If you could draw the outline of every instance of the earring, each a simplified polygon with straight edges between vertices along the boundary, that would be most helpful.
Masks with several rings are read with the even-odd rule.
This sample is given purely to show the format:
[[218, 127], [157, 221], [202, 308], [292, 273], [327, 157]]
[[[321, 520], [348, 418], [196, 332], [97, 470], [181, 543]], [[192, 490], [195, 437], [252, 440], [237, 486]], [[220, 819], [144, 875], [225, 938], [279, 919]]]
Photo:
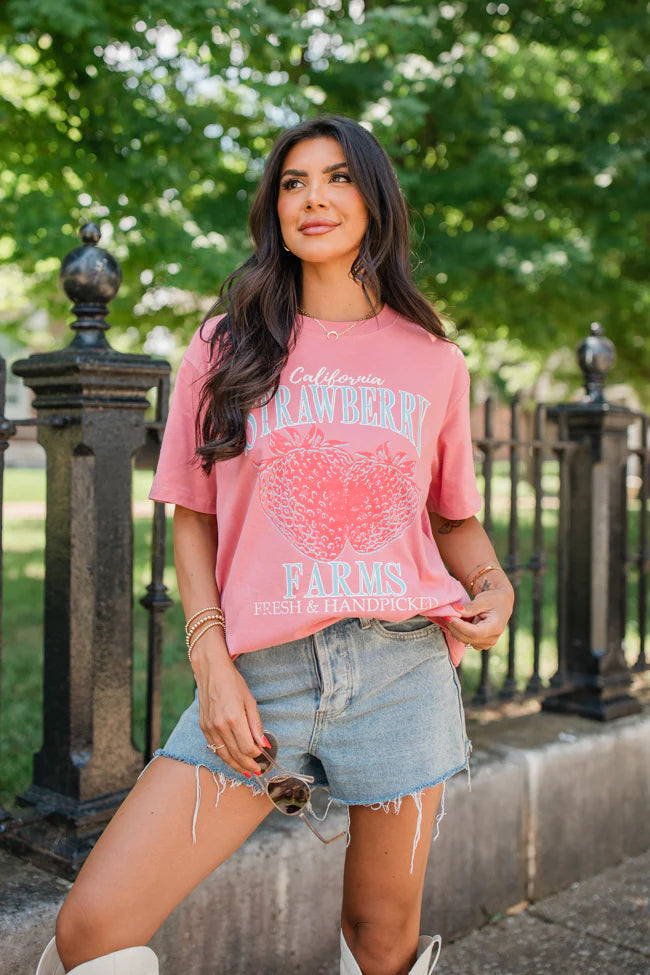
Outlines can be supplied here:
[[289, 248], [286, 245], [283, 239], [282, 241], [282, 245], [284, 250], [291, 253]]

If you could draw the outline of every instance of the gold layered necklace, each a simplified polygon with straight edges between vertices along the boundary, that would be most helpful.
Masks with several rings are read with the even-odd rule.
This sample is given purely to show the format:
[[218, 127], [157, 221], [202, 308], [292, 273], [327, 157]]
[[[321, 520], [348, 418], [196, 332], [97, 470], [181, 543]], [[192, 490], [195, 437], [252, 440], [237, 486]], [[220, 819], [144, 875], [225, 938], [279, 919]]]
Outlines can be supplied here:
[[304, 317], [310, 318], [318, 324], [324, 331], [328, 340], [337, 340], [348, 332], [357, 325], [374, 317], [380, 313], [372, 311], [361, 318], [355, 321], [345, 329], [339, 332], [333, 329], [329, 329], [318, 319], [313, 316], [307, 315], [303, 310], [299, 308], [298, 311]]

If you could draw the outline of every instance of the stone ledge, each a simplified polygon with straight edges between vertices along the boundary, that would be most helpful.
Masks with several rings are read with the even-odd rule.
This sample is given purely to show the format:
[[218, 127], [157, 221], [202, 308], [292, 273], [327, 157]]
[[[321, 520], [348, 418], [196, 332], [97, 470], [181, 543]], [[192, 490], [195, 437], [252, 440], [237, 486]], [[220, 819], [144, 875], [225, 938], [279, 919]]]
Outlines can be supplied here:
[[[650, 706], [643, 713], [604, 725], [571, 716], [542, 713], [469, 729], [473, 741], [471, 794], [467, 790], [464, 774], [448, 782], [439, 838], [432, 845], [423, 902], [422, 931], [439, 931], [445, 941], [469, 931], [513, 905], [544, 896], [650, 848]], [[279, 975], [290, 969], [296, 975], [335, 975], [338, 971], [338, 935], [345, 843], [324, 847], [300, 824], [271, 815], [237, 853], [197, 888], [169, 917], [150, 944], [160, 957], [162, 975], [205, 975], [215, 970], [216, 958], [221, 975]], [[52, 934], [55, 917], [69, 883], [0, 852], [0, 975], [33, 975], [41, 949]], [[345, 825], [345, 812], [333, 809], [327, 819], [333, 831]]]

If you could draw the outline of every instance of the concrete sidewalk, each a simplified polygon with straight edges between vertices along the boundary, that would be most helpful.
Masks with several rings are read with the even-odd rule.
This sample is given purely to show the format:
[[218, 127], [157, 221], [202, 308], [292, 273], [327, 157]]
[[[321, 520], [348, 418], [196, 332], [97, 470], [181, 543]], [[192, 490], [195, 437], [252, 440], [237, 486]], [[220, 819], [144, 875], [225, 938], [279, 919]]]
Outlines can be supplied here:
[[650, 852], [632, 858], [593, 877], [572, 885], [560, 893], [542, 899], [498, 921], [494, 921], [451, 944], [445, 945], [436, 970], [441, 975], [650, 975]]

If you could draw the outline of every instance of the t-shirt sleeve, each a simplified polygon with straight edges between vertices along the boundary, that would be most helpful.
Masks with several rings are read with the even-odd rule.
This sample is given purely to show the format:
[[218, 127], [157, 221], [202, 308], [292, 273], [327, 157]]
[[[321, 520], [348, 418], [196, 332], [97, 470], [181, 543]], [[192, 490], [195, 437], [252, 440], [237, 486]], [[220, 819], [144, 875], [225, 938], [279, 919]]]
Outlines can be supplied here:
[[186, 354], [179, 369], [173, 392], [158, 463], [149, 498], [153, 500], [177, 504], [201, 513], [216, 514], [216, 478], [214, 466], [209, 476], [204, 472], [196, 458], [195, 418], [197, 413], [202, 381], [201, 373]]
[[476, 481], [470, 424], [469, 375], [464, 361], [461, 357], [441, 428], [431, 467], [431, 481], [426, 506], [428, 511], [435, 512], [446, 519], [461, 520], [470, 517], [480, 510], [481, 500]]

